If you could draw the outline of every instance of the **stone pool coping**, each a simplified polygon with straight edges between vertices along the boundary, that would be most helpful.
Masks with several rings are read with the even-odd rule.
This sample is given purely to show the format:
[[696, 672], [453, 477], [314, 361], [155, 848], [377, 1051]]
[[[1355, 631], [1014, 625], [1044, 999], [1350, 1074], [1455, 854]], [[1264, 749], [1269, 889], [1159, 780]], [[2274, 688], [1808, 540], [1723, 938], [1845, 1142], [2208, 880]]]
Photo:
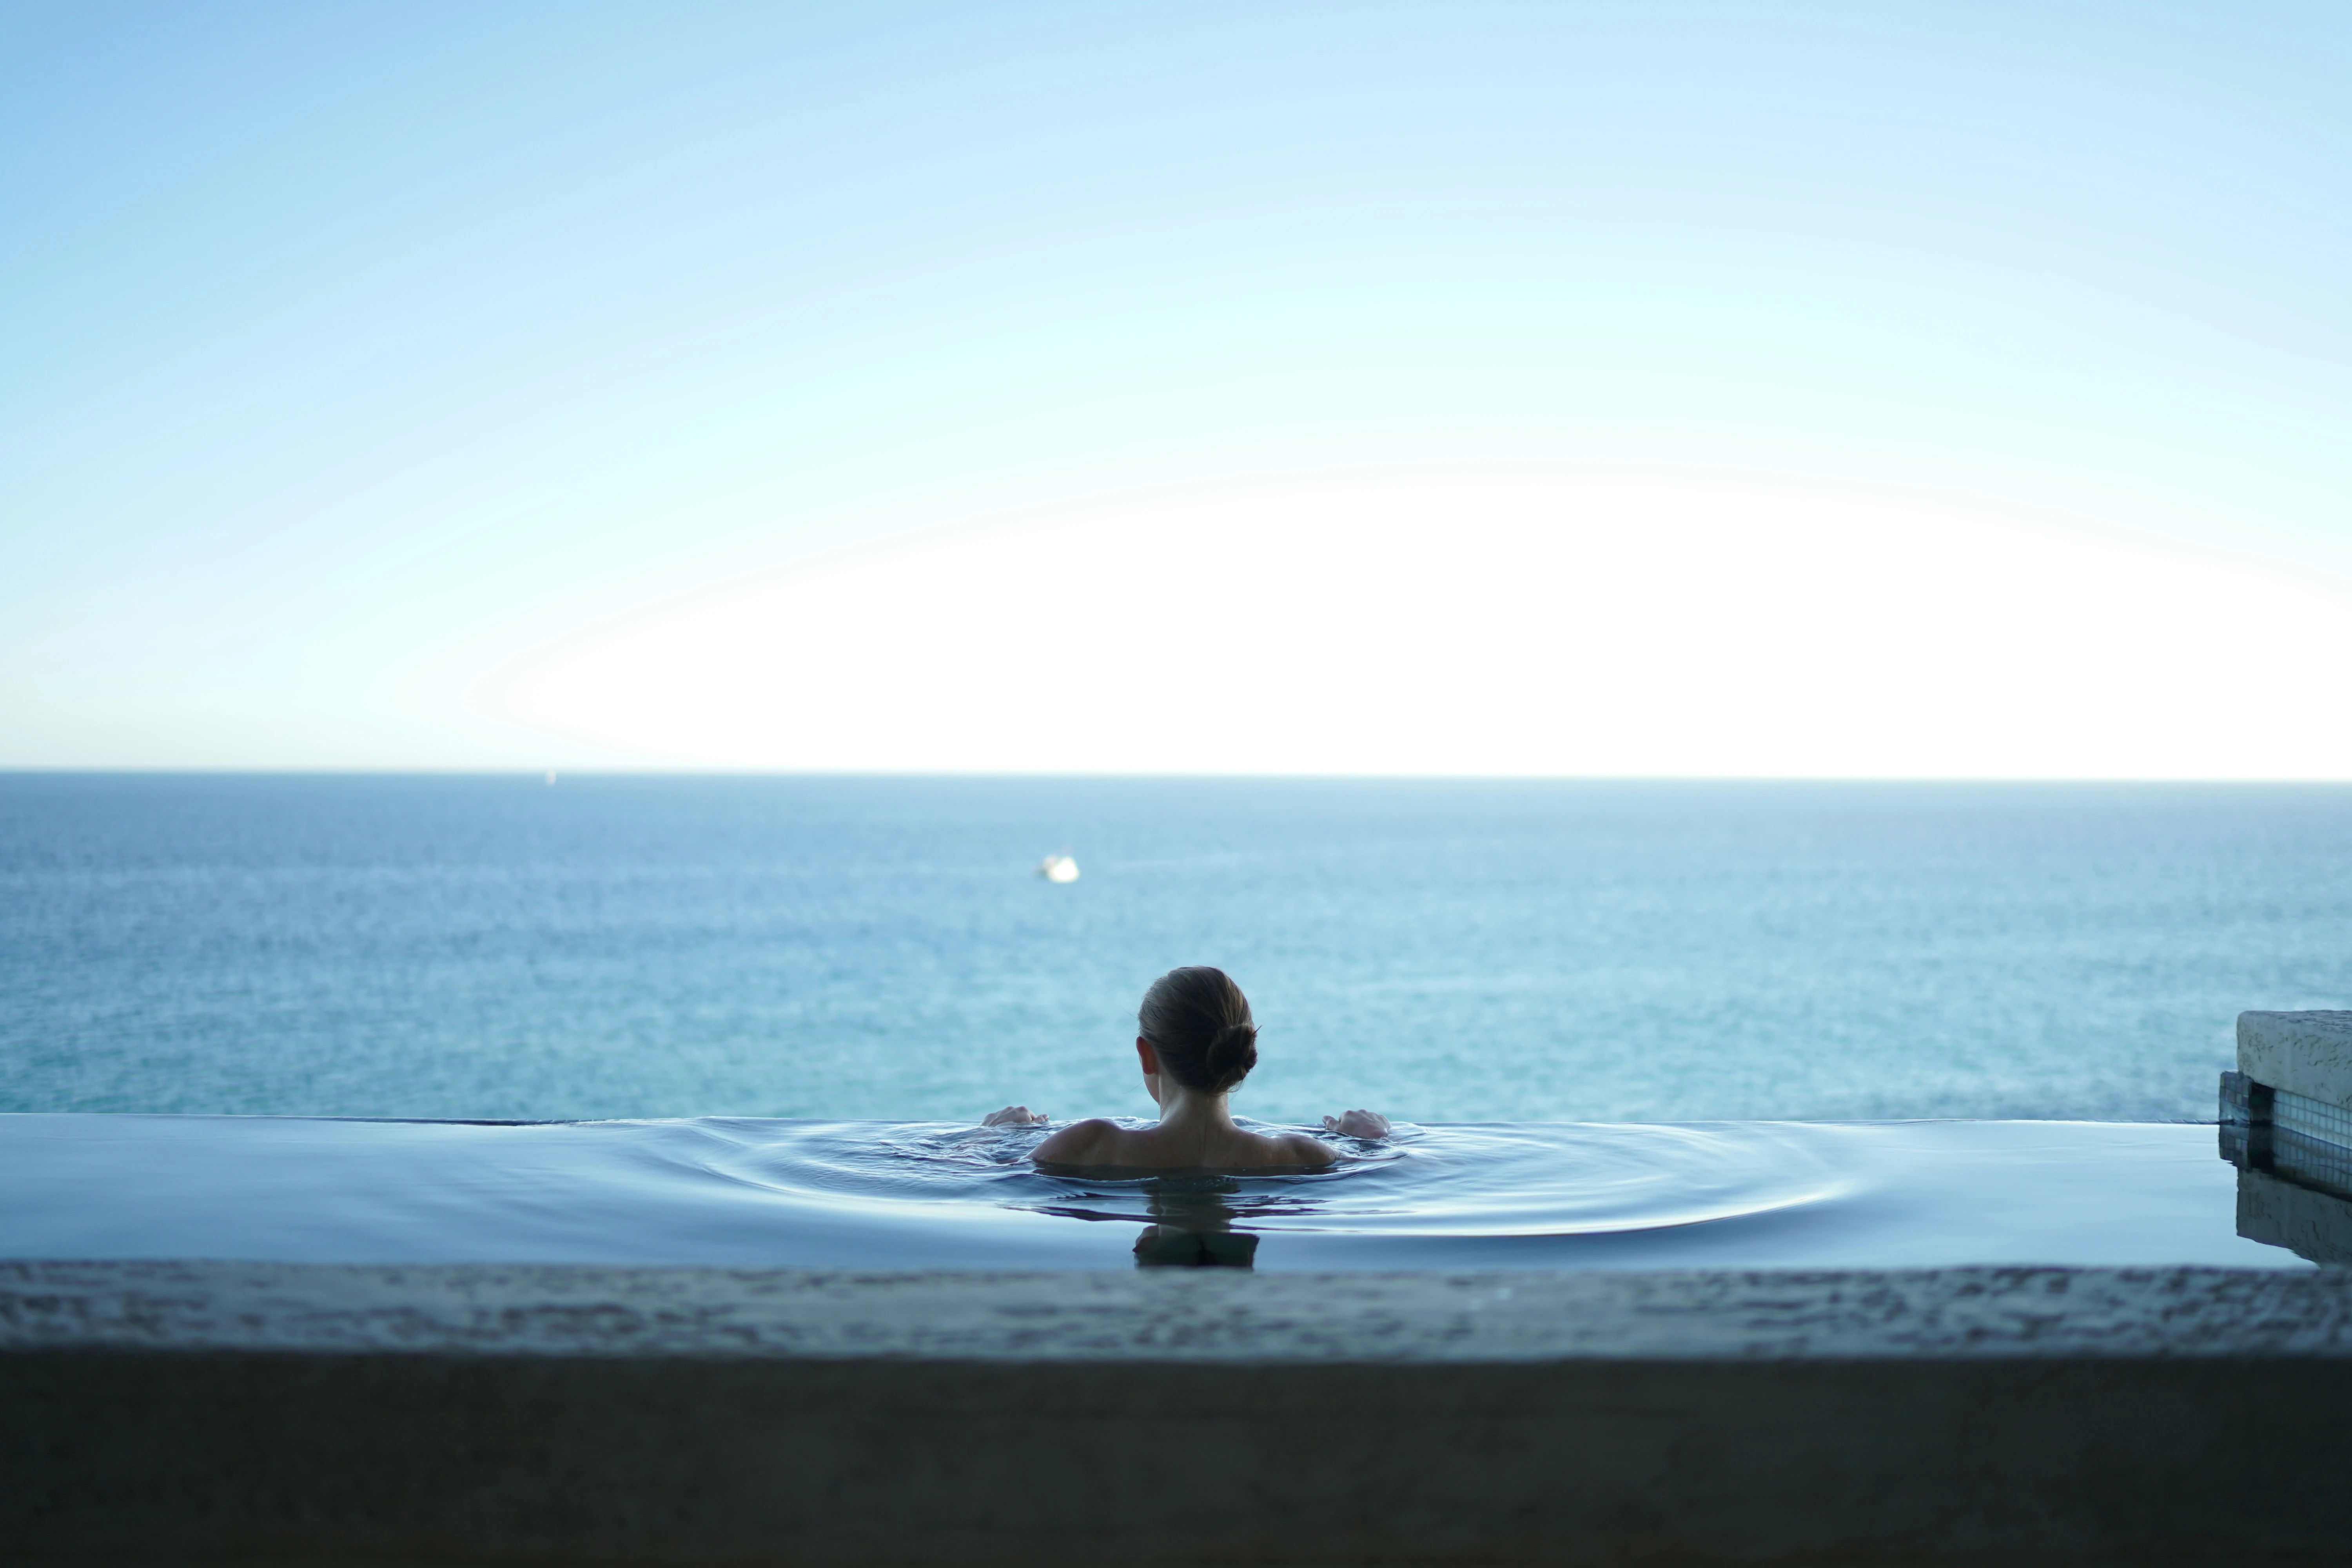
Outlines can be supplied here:
[[2337, 1563], [2352, 1561], [2352, 1273], [1967, 1268], [1913, 1272], [1256, 1276], [1219, 1268], [1076, 1275], [458, 1266], [369, 1268], [218, 1262], [0, 1262], [0, 1556], [11, 1563], [358, 1563], [1222, 1564]]
[[1994, 1267], [1920, 1270], [1266, 1275], [1223, 1269], [1003, 1273], [478, 1265], [365, 1266], [227, 1262], [0, 1261], [0, 1354], [57, 1350], [509, 1356], [1357, 1363], [1470, 1363], [1593, 1359], [1720, 1360], [2117, 1357], [2352, 1358], [2352, 1273], [2179, 1268], [2132, 1269]]

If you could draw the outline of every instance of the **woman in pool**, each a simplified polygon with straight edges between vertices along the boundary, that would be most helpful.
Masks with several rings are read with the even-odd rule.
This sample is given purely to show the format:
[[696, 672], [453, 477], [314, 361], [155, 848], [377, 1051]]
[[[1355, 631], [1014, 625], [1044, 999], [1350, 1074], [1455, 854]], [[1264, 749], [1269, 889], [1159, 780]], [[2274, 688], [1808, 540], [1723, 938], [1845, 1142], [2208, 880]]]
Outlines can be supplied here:
[[[1235, 982], [1215, 967], [1192, 966], [1172, 970], [1149, 987], [1139, 1009], [1136, 1047], [1144, 1082], [1161, 1112], [1157, 1126], [1131, 1131], [1104, 1119], [1082, 1120], [1050, 1135], [1031, 1152], [1042, 1163], [1170, 1169], [1309, 1169], [1328, 1166], [1339, 1155], [1312, 1134], [1264, 1135], [1241, 1129], [1233, 1120], [1227, 1099], [1256, 1063], [1255, 1028], [1247, 1001]], [[1327, 1130], [1348, 1137], [1378, 1138], [1389, 1133], [1387, 1120], [1369, 1110], [1351, 1110], [1322, 1120]], [[987, 1126], [1044, 1123], [1047, 1117], [1015, 1105], [987, 1116]]]

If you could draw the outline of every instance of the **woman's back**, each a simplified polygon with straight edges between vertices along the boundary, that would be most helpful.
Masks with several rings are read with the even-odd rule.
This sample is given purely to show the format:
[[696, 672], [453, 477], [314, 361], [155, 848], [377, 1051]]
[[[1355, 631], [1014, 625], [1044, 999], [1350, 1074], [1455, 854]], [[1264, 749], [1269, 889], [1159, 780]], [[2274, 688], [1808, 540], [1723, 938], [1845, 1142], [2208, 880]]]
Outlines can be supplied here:
[[1165, 1116], [1157, 1126], [1129, 1130], [1104, 1118], [1082, 1121], [1063, 1128], [1039, 1144], [1031, 1156], [1035, 1163], [1078, 1166], [1233, 1170], [1320, 1169], [1332, 1163], [1338, 1155], [1319, 1140], [1305, 1133], [1267, 1135], [1244, 1130], [1225, 1120], [1221, 1126], [1202, 1117], [1172, 1121]]
[[[1083, 1121], [1059, 1130], [1038, 1144], [1030, 1157], [1041, 1164], [1167, 1170], [1313, 1170], [1328, 1166], [1339, 1154], [1310, 1133], [1262, 1134], [1235, 1125], [1227, 1102], [1232, 1091], [1256, 1064], [1256, 1030], [1248, 1003], [1237, 984], [1217, 968], [1193, 966], [1172, 970], [1151, 984], [1139, 1009], [1136, 1049], [1145, 1085], [1160, 1110], [1159, 1122], [1149, 1128], [1129, 1129], [1103, 1118]], [[1355, 1110], [1323, 1120], [1327, 1129], [1352, 1137], [1381, 1137], [1389, 1131], [1385, 1120], [1369, 1111]], [[1022, 1107], [1007, 1107], [985, 1119], [992, 1125], [1045, 1121]]]

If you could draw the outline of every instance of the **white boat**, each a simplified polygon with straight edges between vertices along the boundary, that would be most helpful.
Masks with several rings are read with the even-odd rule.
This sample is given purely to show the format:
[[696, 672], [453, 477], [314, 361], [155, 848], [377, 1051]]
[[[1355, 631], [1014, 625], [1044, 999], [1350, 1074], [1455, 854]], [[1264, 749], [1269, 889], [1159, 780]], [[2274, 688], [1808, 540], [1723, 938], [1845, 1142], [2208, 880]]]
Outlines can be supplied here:
[[1070, 883], [1079, 879], [1079, 868], [1074, 858], [1066, 853], [1046, 856], [1038, 867], [1038, 874], [1046, 880], [1056, 883]]

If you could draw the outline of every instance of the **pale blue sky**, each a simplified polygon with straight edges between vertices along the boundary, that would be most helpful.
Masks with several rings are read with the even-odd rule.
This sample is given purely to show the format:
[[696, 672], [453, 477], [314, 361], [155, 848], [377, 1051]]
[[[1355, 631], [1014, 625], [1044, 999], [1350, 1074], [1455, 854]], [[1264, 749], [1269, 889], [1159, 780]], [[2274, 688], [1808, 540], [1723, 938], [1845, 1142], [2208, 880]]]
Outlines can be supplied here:
[[[1289, 704], [1244, 717], [1283, 742], [1282, 767], [1401, 771], [2352, 774], [2352, 745], [2196, 762], [2244, 691], [2342, 729], [2327, 625], [2352, 595], [2352, 10], [2311, 6], [1725, 5], [1012, 6], [7, 5], [0, 5], [0, 765], [1176, 767], [1070, 718], [1037, 750], [940, 741], [930, 669], [954, 669], [985, 730], [1055, 710], [1060, 658], [1117, 698], [1123, 640], [1180, 639], [1214, 579], [1153, 577], [1211, 519], [1266, 518], [1270, 671]], [[1787, 528], [1785, 580], [1741, 557], [1758, 595], [1928, 595], [1969, 517], [1988, 520], [1976, 580], [1988, 645], [2036, 610], [2000, 584], [2044, 576], [2079, 590], [2084, 667], [2054, 671], [2085, 741], [2058, 746], [2055, 710], [2005, 720], [2046, 683], [1999, 658], [1968, 689], [1968, 614], [1882, 615], [1857, 663], [1937, 672], [1950, 746], [1829, 744], [1872, 723], [1812, 670], [1747, 740], [1661, 748], [1623, 710], [1706, 715], [1710, 676], [1773, 656], [1769, 621], [1679, 618], [1669, 555], [1707, 590], [1715, 537]], [[1623, 579], [1631, 625], [1667, 625], [1687, 657], [1668, 675], [1637, 657], [1606, 671], [1534, 625], [1503, 654], [1433, 629], [1419, 697], [1351, 688], [1346, 642], [1415, 616], [1402, 577], [1356, 574], [1349, 615], [1322, 603], [1315, 561], [1349, 554], [1360, 500], [1396, 492], [1419, 510], [1382, 516], [1382, 549], [1423, 556], [1463, 628], [1478, 623], [1453, 520], [1507, 495], [1475, 571]], [[1420, 749], [1367, 747], [1318, 713], [1454, 714], [1471, 686], [1580, 745], [1489, 750], [1460, 723]], [[2176, 635], [2231, 644], [2226, 677], [2157, 738], [2165, 584], [2216, 572], [2214, 618]], [[896, 616], [942, 563], [1044, 561], [1071, 573], [1004, 607], [1029, 641], [1002, 655], [984, 613]], [[842, 584], [858, 637], [664, 636]], [[620, 647], [667, 718], [593, 712]], [[1821, 553], [1858, 526], [1901, 543], [1884, 580]], [[2274, 593], [2292, 591], [2303, 640], [2261, 647]], [[685, 731], [662, 691], [725, 691]], [[1650, 557], [1584, 545], [1645, 528]], [[1035, 641], [1075, 602], [1068, 648]]]

